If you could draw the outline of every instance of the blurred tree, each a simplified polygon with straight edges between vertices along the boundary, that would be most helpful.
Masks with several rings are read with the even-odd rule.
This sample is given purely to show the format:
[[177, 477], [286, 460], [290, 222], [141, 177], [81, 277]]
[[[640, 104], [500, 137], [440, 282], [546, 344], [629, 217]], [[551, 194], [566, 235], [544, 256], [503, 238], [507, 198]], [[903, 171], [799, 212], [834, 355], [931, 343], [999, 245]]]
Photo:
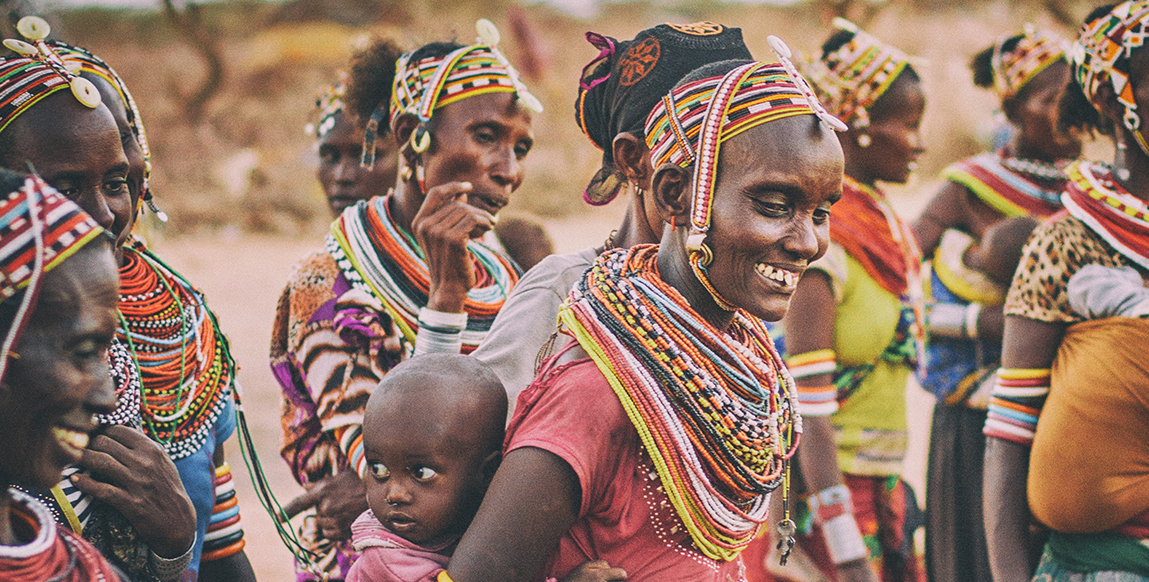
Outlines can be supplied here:
[[297, 22], [330, 21], [349, 26], [368, 26], [383, 20], [394, 21], [403, 15], [401, 0], [291, 0], [283, 3], [272, 18], [272, 22]]
[[174, 0], [162, 0], [165, 15], [169, 23], [202, 58], [207, 68], [207, 74], [196, 89], [189, 94], [180, 95], [179, 100], [182, 105], [182, 109], [188, 120], [193, 125], [202, 120], [208, 101], [219, 92], [225, 76], [224, 64], [221, 55], [220, 39], [218, 34], [213, 34], [204, 21], [201, 6], [192, 2], [186, 2], [182, 9], [176, 7]]

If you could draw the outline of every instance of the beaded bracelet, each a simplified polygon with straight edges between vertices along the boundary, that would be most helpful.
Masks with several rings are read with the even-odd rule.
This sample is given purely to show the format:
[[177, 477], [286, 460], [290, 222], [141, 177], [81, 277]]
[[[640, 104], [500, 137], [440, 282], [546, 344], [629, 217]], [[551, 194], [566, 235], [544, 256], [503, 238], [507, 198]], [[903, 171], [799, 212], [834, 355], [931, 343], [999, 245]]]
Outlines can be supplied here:
[[948, 338], [965, 339], [968, 335], [965, 330], [965, 322], [967, 314], [967, 307], [956, 303], [935, 303], [929, 308], [928, 323], [929, 334]]
[[420, 309], [418, 320], [419, 328], [416, 337], [414, 355], [419, 355], [429, 353], [460, 353], [462, 346], [462, 334], [466, 327], [468, 318], [468, 313], [446, 313], [424, 308]]
[[964, 317], [964, 329], [965, 337], [975, 340], [978, 336], [978, 331], [977, 327], [980, 314], [982, 310], [982, 304], [974, 302], [969, 304], [965, 310]]
[[[801, 414], [805, 416], [830, 416], [838, 410], [837, 389], [833, 384], [812, 386], [797, 383], [797, 395]], [[804, 379], [834, 372], [837, 368], [835, 351], [828, 349], [823, 349], [796, 355], [788, 358], [787, 365], [793, 378], [799, 381]]]
[[847, 486], [842, 483], [822, 490], [810, 496], [806, 501], [809, 507], [815, 523], [820, 525], [844, 514], [853, 514], [853, 510], [851, 494]]
[[861, 533], [854, 516], [852, 513], [844, 513], [825, 522], [820, 525], [832, 562], [837, 565], [868, 557], [868, 551]]
[[983, 431], [985, 435], [1014, 442], [1027, 447], [1031, 446], [1039, 415], [1050, 389], [1051, 369], [1020, 369], [1000, 368], [997, 373], [998, 377], [989, 402], [986, 424]]
[[347, 425], [334, 430], [337, 439], [339, 443], [340, 448], [346, 457], [351, 468], [362, 478], [366, 476], [366, 465], [362, 435], [362, 425]]
[[217, 560], [229, 557], [242, 551], [245, 545], [244, 534], [230, 465], [226, 462], [215, 469], [215, 503], [204, 540], [202, 562]]

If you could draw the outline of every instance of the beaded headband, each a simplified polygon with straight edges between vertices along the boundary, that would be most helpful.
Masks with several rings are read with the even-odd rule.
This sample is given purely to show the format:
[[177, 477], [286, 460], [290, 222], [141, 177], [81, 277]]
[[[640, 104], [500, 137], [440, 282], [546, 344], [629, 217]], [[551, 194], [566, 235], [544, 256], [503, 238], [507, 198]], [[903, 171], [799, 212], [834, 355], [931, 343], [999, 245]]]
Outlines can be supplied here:
[[1003, 50], [1004, 43], [1012, 36], [1004, 36], [995, 43], [991, 61], [995, 91], [1001, 100], [1012, 98], [1031, 80], [1054, 63], [1065, 60], [1067, 43], [1060, 38], [1044, 30], [1035, 30], [1031, 25], [1027, 25], [1024, 33], [1013, 48], [1008, 51]]
[[430, 133], [427, 125], [436, 109], [467, 98], [491, 93], [514, 93], [523, 107], [535, 112], [542, 112], [543, 105], [525, 86], [515, 69], [497, 48], [500, 38], [497, 28], [489, 20], [481, 19], [475, 24], [478, 35], [475, 44], [460, 48], [440, 57], [428, 57], [411, 63], [412, 51], [405, 54], [398, 59], [389, 105], [380, 104], [367, 122], [362, 163], [364, 167], [372, 167], [374, 162], [375, 141], [380, 124], [387, 115], [392, 130], [401, 114], [414, 114], [420, 123], [411, 136], [410, 145], [416, 153], [423, 153], [430, 146]]
[[1106, 15], [1083, 27], [1077, 40], [1070, 49], [1070, 61], [1075, 79], [1086, 96], [1100, 113], [1101, 108], [1096, 98], [1101, 83], [1107, 81], [1111, 83], [1118, 101], [1125, 109], [1123, 123], [1134, 135], [1143, 151], [1149, 154], [1149, 149], [1139, 130], [1140, 122], [1132, 86], [1129, 82], [1131, 50], [1143, 46], [1149, 34], [1149, 0], [1125, 1], [1116, 6]]
[[0, 302], [10, 299], [21, 290], [25, 290], [12, 325], [0, 346], [0, 380], [2, 380], [8, 364], [10, 354], [30, 316], [40, 288], [42, 276], [105, 231], [75, 203], [63, 196], [36, 176], [30, 176], [24, 179], [23, 185], [0, 201]]
[[344, 110], [343, 98], [346, 90], [347, 73], [341, 70], [338, 82], [323, 89], [316, 99], [316, 107], [312, 117], [318, 121], [305, 125], [305, 133], [321, 140], [335, 125], [335, 116]]
[[89, 73], [105, 80], [116, 90], [125, 108], [129, 124], [145, 161], [145, 172], [142, 187], [142, 199], [150, 210], [163, 222], [167, 222], [168, 216], [156, 206], [148, 183], [152, 167], [150, 149], [141, 115], [132, 95], [123, 79], [103, 60], [87, 49], [67, 44], [60, 41], [48, 41], [49, 46], [53, 48], [67, 66], [77, 74]]
[[819, 59], [810, 60], [805, 71], [819, 96], [833, 115], [857, 128], [863, 128], [869, 125], [868, 109], [882, 96], [899, 75], [910, 63], [910, 58], [900, 50], [883, 42], [844, 18], [835, 18], [833, 22], [837, 29], [851, 31], [855, 35], [842, 46]]
[[37, 103], [55, 92], [68, 88], [79, 103], [91, 108], [97, 108], [101, 102], [100, 94], [91, 82], [76, 75], [79, 64], [67, 65], [45, 40], [50, 33], [50, 25], [39, 17], [29, 16], [18, 21], [17, 31], [31, 42], [5, 38], [3, 45], [16, 53], [21, 57], [0, 57], [0, 131], [4, 130], [14, 119]]
[[714, 257], [705, 242], [710, 225], [713, 196], [721, 144], [754, 127], [776, 120], [801, 115], [815, 115], [836, 131], [845, 131], [847, 126], [825, 110], [790, 60], [791, 52], [782, 40], [772, 34], [768, 40], [781, 62], [749, 62], [734, 69], [721, 77], [713, 77], [685, 84], [672, 90], [650, 113], [645, 128], [652, 167], [656, 168], [667, 162], [683, 168], [694, 166], [691, 223], [686, 244], [695, 273], [720, 306], [732, 312], [735, 308], [721, 298], [709, 283], [705, 270]]

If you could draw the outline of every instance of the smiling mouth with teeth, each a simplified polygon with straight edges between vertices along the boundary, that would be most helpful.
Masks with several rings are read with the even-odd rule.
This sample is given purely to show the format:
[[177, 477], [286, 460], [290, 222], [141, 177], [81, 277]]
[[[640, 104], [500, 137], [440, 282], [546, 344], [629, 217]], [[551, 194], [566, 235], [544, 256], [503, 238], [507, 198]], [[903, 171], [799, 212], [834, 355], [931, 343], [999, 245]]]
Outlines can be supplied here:
[[90, 438], [87, 433], [59, 427], [53, 427], [52, 431], [55, 439], [70, 451], [79, 454], [88, 446]]
[[781, 269], [762, 263], [758, 263], [755, 267], [759, 274], [766, 278], [782, 283], [787, 286], [795, 286], [799, 278], [799, 274]]

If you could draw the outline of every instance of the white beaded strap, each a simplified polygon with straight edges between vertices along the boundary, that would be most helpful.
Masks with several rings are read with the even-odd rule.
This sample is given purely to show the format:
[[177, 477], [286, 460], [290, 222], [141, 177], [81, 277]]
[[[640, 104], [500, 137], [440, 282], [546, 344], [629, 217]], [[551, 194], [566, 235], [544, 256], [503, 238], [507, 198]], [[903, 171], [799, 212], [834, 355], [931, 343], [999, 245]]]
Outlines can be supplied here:
[[462, 335], [467, 325], [468, 315], [464, 313], [446, 313], [433, 310], [424, 307], [420, 309], [418, 320], [419, 329], [416, 337], [414, 355], [419, 355], [429, 353], [460, 353], [462, 346]]

